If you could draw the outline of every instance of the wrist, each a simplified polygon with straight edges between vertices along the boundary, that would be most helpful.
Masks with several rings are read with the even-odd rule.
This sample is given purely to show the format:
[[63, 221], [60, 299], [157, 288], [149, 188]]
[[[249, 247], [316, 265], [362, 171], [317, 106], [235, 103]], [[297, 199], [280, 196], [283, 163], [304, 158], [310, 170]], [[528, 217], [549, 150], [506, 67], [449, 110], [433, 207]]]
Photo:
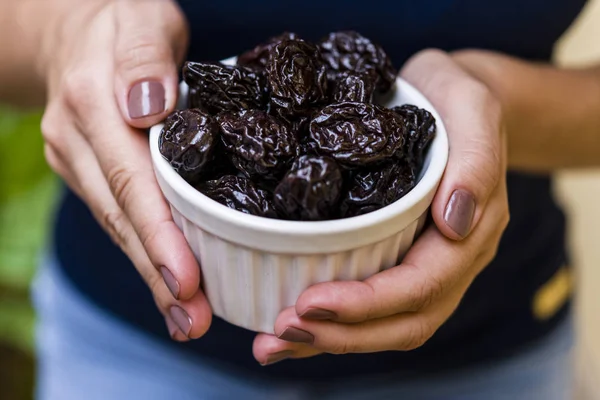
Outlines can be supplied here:
[[597, 155], [600, 150], [600, 139], [597, 133], [600, 128], [600, 69], [561, 69], [548, 64], [523, 61], [512, 57], [487, 51], [475, 50], [453, 52], [452, 57], [462, 68], [481, 81], [495, 94], [501, 103], [508, 142], [508, 161], [511, 168], [536, 172], [549, 172], [555, 169], [598, 165]]

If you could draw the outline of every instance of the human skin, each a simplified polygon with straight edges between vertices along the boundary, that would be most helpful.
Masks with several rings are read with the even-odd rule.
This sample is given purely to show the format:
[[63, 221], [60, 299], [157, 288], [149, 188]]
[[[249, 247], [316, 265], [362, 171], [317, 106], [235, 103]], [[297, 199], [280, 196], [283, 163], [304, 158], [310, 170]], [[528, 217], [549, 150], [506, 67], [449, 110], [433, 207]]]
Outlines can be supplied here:
[[[470, 50], [448, 53], [429, 48], [414, 55], [403, 67], [400, 74], [429, 98], [446, 123], [450, 142], [449, 163], [431, 208], [434, 224], [427, 229], [410, 250], [401, 264], [361, 282], [327, 282], [308, 288], [294, 306], [283, 311], [277, 320], [274, 335], [258, 334], [252, 351], [260, 364], [321, 354], [415, 349], [427, 341], [454, 311], [471, 282], [493, 258], [509, 218], [506, 185], [507, 167], [532, 172], [549, 172], [559, 168], [593, 166], [600, 162], [600, 69], [571, 70], [531, 63], [490, 51]], [[211, 323], [210, 306], [199, 288], [200, 269], [181, 232], [175, 226], [154, 177], [147, 142], [140, 130], [163, 120], [174, 107], [177, 93], [177, 70], [187, 46], [188, 32], [184, 16], [171, 0], [140, 2], [104, 0], [58, 0], [42, 2], [31, 0], [0, 0], [0, 34], [3, 38], [21, 31], [22, 43], [0, 41], [0, 98], [24, 105], [46, 104], [42, 126], [47, 162], [88, 205], [105, 230], [126, 253], [148, 285], [174, 339], [182, 341], [202, 337]]]

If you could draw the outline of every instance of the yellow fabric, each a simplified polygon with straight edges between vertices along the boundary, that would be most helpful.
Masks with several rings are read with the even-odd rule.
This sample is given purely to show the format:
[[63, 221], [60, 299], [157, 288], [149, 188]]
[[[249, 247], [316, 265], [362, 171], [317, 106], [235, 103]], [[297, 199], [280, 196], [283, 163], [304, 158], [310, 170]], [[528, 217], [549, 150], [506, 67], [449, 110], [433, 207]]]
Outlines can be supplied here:
[[533, 299], [532, 306], [533, 315], [540, 320], [547, 320], [557, 313], [568, 300], [573, 290], [573, 278], [571, 270], [566, 267], [561, 267], [552, 278], [537, 291]]

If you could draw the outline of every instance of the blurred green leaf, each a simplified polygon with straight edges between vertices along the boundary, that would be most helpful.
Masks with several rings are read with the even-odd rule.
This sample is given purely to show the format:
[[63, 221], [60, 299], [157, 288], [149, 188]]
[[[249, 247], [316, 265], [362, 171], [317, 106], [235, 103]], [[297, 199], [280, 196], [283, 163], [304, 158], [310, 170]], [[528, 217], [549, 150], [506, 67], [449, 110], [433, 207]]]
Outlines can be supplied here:
[[[45, 162], [43, 154], [43, 142], [40, 132], [41, 112], [22, 113], [0, 106], [0, 287], [9, 293], [27, 293], [30, 282], [35, 272], [40, 251], [46, 242], [50, 217], [56, 196], [57, 180]], [[27, 296], [10, 296], [0, 296], [0, 340], [29, 351], [32, 349], [34, 314]]]

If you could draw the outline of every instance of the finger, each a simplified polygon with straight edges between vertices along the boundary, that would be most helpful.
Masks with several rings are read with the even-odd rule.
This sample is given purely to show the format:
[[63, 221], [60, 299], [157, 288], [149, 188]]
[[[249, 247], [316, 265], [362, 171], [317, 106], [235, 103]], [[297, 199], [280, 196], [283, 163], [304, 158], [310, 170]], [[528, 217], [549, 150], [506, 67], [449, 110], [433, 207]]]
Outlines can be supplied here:
[[209, 304], [203, 292], [197, 288], [193, 296], [184, 301], [176, 301], [176, 292], [169, 276], [165, 273], [164, 268], [157, 269], [150, 260], [132, 225], [118, 205], [111, 193], [89, 144], [79, 135], [70, 135], [65, 153], [69, 164], [81, 188], [85, 200], [95, 217], [109, 233], [113, 239], [125, 252], [151, 290], [158, 307], [175, 322], [184, 336], [191, 338], [200, 338], [208, 329], [211, 322], [212, 316]]
[[175, 107], [178, 90], [178, 80], [177, 65], [181, 62], [187, 47], [187, 26], [184, 17], [174, 1], [168, 0], [144, 1], [123, 0], [116, 3], [116, 26], [118, 31], [115, 52], [115, 92], [124, 119], [131, 125], [138, 128], [146, 128], [164, 119]]
[[167, 315], [163, 315], [165, 319], [165, 321], [169, 334], [173, 340], [180, 342], [186, 342], [190, 340], [187, 336], [185, 336], [179, 327], [168, 314]]
[[116, 202], [110, 191], [90, 146], [84, 138], [74, 130], [65, 117], [59, 114], [61, 140], [56, 140], [54, 116], [50, 114], [45, 117], [44, 129], [45, 137], [55, 143], [56, 152], [48, 144], [49, 158], [78, 190], [78, 193], [90, 208], [95, 217], [127, 255], [151, 290], [158, 307], [164, 315], [170, 316], [172, 322], [176, 323], [181, 333], [176, 337], [186, 336], [192, 338], [201, 337], [209, 328], [212, 316], [209, 304], [203, 293], [199, 289], [190, 300], [179, 302], [175, 301], [172, 288], [169, 281], [151, 263], [131, 224]]
[[[149, 151], [147, 135], [131, 127], [124, 121], [118, 108], [113, 100], [114, 96], [113, 89], [102, 83], [114, 81], [113, 69], [115, 60], [106, 56], [114, 50], [101, 41], [85, 49], [85, 62], [78, 66], [77, 72], [71, 76], [66, 91], [67, 103], [76, 118], [76, 127], [90, 144], [112, 193], [118, 205], [132, 225], [154, 267], [161, 270], [173, 284], [169, 286], [178, 290], [175, 294], [179, 299], [189, 299], [199, 290], [200, 280], [200, 272], [198, 264], [182, 233], [172, 220], [170, 209], [163, 196], [155, 177]], [[101, 19], [97, 25], [89, 26], [89, 33], [92, 38], [106, 33], [104, 25], [115, 21]]]
[[44, 155], [47, 163], [53, 171], [59, 175], [68, 186], [72, 190], [82, 199], [82, 194], [81, 189], [77, 181], [74, 176], [55, 151], [50, 145], [46, 144], [44, 146]]
[[[199, 291], [200, 279], [200, 269], [183, 235], [172, 220], [170, 210], [163, 197], [154, 175], [147, 142], [147, 137], [124, 122], [115, 103], [111, 100], [114, 96], [113, 90], [103, 83], [113, 81], [113, 59], [105, 56], [115, 50], [102, 41], [92, 42], [82, 62], [70, 77], [68, 85], [64, 89], [64, 102], [74, 117], [75, 128], [84, 135], [92, 148], [93, 157], [97, 159], [104, 177], [101, 181], [106, 181], [118, 207], [114, 213], [106, 214], [108, 226], [123, 228], [127, 222], [131, 224], [153, 267], [164, 275], [176, 298], [189, 299]], [[104, 33], [105, 25], [115, 21], [108, 18], [90, 26], [88, 32], [92, 38], [99, 37]], [[86, 183], [95, 184], [96, 180]]]
[[313, 357], [322, 353], [323, 352], [308, 345], [300, 343], [294, 343], [282, 340], [273, 335], [271, 335], [262, 333], [257, 335], [253, 343], [253, 354], [256, 360], [263, 366], [270, 365], [288, 359], [293, 359]]
[[418, 348], [428, 341], [455, 310], [471, 280], [471, 276], [465, 276], [459, 285], [438, 301], [420, 312], [397, 314], [389, 317], [371, 320], [362, 323], [348, 324], [329, 321], [318, 321], [299, 318], [293, 308], [286, 309], [278, 317], [275, 324], [275, 334], [280, 339], [294, 343], [302, 343], [321, 351], [334, 354], [361, 353], [369, 353], [394, 350], [399, 351], [408, 351]]
[[442, 233], [451, 239], [460, 240], [468, 236], [477, 225], [485, 209], [489, 196], [497, 185], [503, 172], [501, 168], [501, 106], [485, 85], [474, 79], [464, 71], [444, 52], [432, 50], [422, 52], [409, 61], [401, 71], [401, 76], [421, 90], [439, 112], [447, 129], [450, 145], [449, 159], [445, 173], [432, 205], [432, 213], [436, 224]]
[[340, 281], [319, 283], [310, 287], [300, 295], [295, 307], [298, 316], [311, 319], [328, 319], [340, 322], [352, 323], [390, 316], [395, 314], [420, 310], [430, 305], [453, 287], [471, 267], [479, 252], [481, 241], [476, 238], [458, 243], [447, 239], [433, 225], [423, 233], [410, 250], [400, 265], [381, 272], [363, 281]]

